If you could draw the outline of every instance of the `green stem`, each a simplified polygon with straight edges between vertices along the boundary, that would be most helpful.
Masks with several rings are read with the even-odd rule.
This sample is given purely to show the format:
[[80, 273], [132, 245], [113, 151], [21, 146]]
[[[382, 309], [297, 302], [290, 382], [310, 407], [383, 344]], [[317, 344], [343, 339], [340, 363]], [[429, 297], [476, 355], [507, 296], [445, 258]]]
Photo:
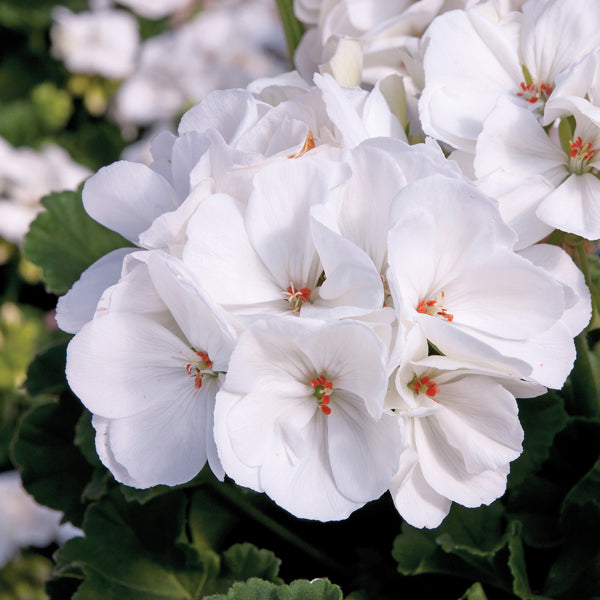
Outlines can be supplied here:
[[597, 289], [592, 280], [583, 239], [575, 245], [577, 252], [577, 262], [584, 275], [586, 283], [590, 291], [592, 307], [592, 317], [586, 330], [582, 331], [575, 339], [575, 344], [577, 356], [571, 377], [573, 388], [573, 398], [567, 407], [570, 414], [586, 416], [595, 416], [600, 414], [600, 389], [593, 362], [595, 358], [591, 356], [586, 332], [600, 327], [600, 300]]
[[600, 392], [591, 359], [585, 330], [575, 338], [575, 344], [577, 356], [571, 376], [573, 391], [573, 399], [567, 402], [567, 409], [570, 414], [591, 417], [600, 415]]
[[304, 28], [302, 24], [295, 16], [293, 9], [293, 0], [276, 0], [276, 2], [280, 15], [286, 39], [289, 55], [290, 64], [293, 68], [294, 64], [293, 57], [296, 49], [304, 32]]
[[251, 518], [262, 525], [305, 554], [337, 574], [344, 574], [344, 566], [338, 563], [329, 556], [300, 537], [278, 522], [266, 515], [251, 502], [235, 487], [226, 484], [211, 482], [211, 487], [217, 494], [221, 496]]
[[585, 280], [591, 294], [592, 310], [592, 317], [588, 326], [588, 330], [594, 329], [600, 327], [600, 297], [597, 289], [592, 279], [587, 258], [585, 251], [584, 244], [582, 242], [576, 246], [578, 254], [578, 264], [584, 275]]

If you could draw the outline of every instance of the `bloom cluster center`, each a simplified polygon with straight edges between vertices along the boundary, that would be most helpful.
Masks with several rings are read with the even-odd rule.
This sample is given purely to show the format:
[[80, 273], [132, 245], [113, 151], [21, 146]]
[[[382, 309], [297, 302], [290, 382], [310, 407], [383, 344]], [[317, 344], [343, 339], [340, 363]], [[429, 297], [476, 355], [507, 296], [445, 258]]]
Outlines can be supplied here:
[[196, 389], [200, 389], [202, 387], [203, 375], [216, 375], [212, 369], [213, 362], [210, 359], [207, 353], [203, 351], [194, 351], [198, 357], [198, 360], [194, 360], [186, 365], [186, 371], [188, 375], [194, 378], [195, 382], [194, 384]]
[[447, 312], [447, 309], [443, 306], [444, 298], [444, 292], [441, 292], [441, 295], [435, 300], [423, 300], [418, 303], [417, 310], [418, 313], [441, 317], [449, 322], [453, 322], [454, 315]]
[[310, 380], [311, 385], [314, 389], [313, 395], [317, 398], [317, 402], [320, 409], [323, 414], [328, 415], [331, 413], [331, 409], [329, 405], [330, 401], [330, 397], [333, 390], [333, 386], [332, 382], [327, 380], [325, 375], [321, 375], [318, 377]]

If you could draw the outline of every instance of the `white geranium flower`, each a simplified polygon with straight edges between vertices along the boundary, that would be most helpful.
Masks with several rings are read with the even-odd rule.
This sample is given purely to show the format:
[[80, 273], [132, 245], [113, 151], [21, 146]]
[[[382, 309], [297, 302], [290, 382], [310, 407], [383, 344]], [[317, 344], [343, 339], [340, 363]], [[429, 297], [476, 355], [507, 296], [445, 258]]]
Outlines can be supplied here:
[[[567, 113], [575, 116], [576, 124], [567, 148], [563, 148], [555, 131], [548, 135], [536, 117], [530, 112], [508, 101], [500, 101], [485, 121], [477, 142], [474, 164], [477, 177], [485, 177], [499, 170], [513, 178], [521, 177], [524, 183], [536, 176], [543, 176], [554, 188], [548, 193], [537, 198], [537, 203], [533, 205], [535, 216], [525, 200], [522, 214], [529, 212], [529, 219], [537, 218], [550, 227], [577, 234], [590, 239], [600, 239], [600, 181], [596, 176], [600, 168], [600, 114], [591, 118], [583, 111], [587, 108], [563, 96], [560, 103]], [[596, 107], [590, 106], [590, 113]]]
[[45, 547], [54, 542], [63, 543], [70, 538], [82, 535], [81, 531], [68, 523], [61, 524], [62, 513], [37, 504], [34, 500], [24, 489], [17, 471], [0, 472], [0, 569], [13, 559], [19, 549], [30, 546]]
[[215, 435], [220, 457], [226, 473], [239, 484], [267, 493], [278, 504], [296, 516], [324, 521], [342, 519], [367, 502], [380, 496], [389, 486], [397, 468], [401, 437], [396, 417], [382, 413], [387, 384], [385, 347], [367, 325], [352, 321], [326, 322], [288, 317], [273, 320], [257, 321], [245, 331], [232, 355], [226, 380], [218, 395], [215, 416]]
[[[493, 203], [469, 184], [437, 176], [412, 183], [400, 192], [392, 209], [394, 226], [389, 235], [388, 258], [390, 266], [387, 277], [399, 320], [408, 330], [416, 326], [428, 340], [444, 354], [453, 358], [475, 363], [519, 377], [531, 376], [544, 385], [560, 388], [572, 367], [575, 355], [571, 332], [561, 321], [566, 309], [565, 293], [561, 284], [548, 273], [513, 252], [514, 233], [504, 225]], [[407, 255], [416, 259], [406, 261]]]
[[75, 189], [91, 173], [88, 169], [74, 162], [65, 150], [55, 144], [48, 144], [39, 151], [27, 147], [15, 148], [0, 137], [0, 235], [11, 242], [22, 244], [30, 224], [41, 209], [39, 202], [42, 197], [52, 192]]
[[400, 466], [390, 490], [396, 506], [402, 517], [415, 527], [437, 527], [450, 510], [451, 501], [470, 507], [489, 504], [504, 493], [509, 462], [517, 458], [522, 451], [523, 431], [519, 422], [515, 396], [530, 397], [545, 393], [545, 387], [520, 381], [489, 371], [482, 371], [473, 366], [441, 356], [432, 356], [413, 362], [407, 362], [396, 372], [393, 392], [389, 393], [386, 405], [402, 416], [406, 433], [406, 444], [400, 456]]
[[51, 29], [52, 53], [55, 58], [64, 61], [66, 68], [73, 73], [97, 74], [107, 78], [121, 79], [129, 75], [134, 68], [139, 41], [138, 25], [136, 19], [130, 14], [124, 11], [108, 9], [95, 12], [74, 13], [63, 7], [56, 7], [53, 11], [54, 24]]
[[317, 158], [306, 157], [275, 164], [262, 170], [254, 179], [255, 188], [246, 206], [231, 197], [218, 194], [206, 199], [197, 209], [188, 226], [188, 241], [184, 250], [183, 261], [199, 276], [215, 301], [237, 315], [252, 315], [256, 316], [294, 314], [311, 317], [315, 308], [331, 312], [338, 317], [361, 314], [380, 308], [383, 302], [383, 291], [378, 273], [369, 268], [368, 259], [357, 252], [342, 237], [330, 235], [328, 230], [311, 220], [311, 207], [324, 202], [350, 176], [346, 165]]
[[516, 104], [527, 108], [541, 118], [546, 100], [552, 95], [558, 76], [600, 44], [600, 5], [594, 0], [530, 0], [524, 4], [522, 13], [514, 13], [501, 23], [492, 19], [479, 6], [463, 11], [453, 11], [440, 16], [430, 26], [425, 37], [426, 49], [424, 63], [426, 85], [419, 103], [419, 111], [424, 131], [458, 149], [473, 152], [484, 121], [499, 99], [504, 96]]
[[[234, 344], [235, 334], [181, 263], [165, 254], [154, 252], [147, 258], [148, 270], [142, 290], [151, 290], [157, 301], [163, 303], [167, 318], [154, 313], [147, 294], [136, 289], [140, 270], [131, 281], [126, 278], [111, 291], [107, 311], [101, 312], [81, 329], [68, 346], [67, 373], [69, 385], [93, 414], [93, 424], [96, 430], [96, 448], [101, 459], [118, 481], [134, 487], [145, 488], [160, 484], [175, 485], [188, 481], [198, 474], [207, 461], [217, 477], [223, 477], [212, 433], [214, 402]], [[131, 312], [131, 301], [137, 302], [136, 296], [145, 308]]]

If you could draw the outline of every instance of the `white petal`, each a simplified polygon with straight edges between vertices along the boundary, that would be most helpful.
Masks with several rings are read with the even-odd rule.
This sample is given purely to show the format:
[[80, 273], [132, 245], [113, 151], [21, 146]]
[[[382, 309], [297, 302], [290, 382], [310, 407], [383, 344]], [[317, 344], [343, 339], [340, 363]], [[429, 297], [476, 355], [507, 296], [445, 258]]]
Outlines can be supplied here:
[[563, 249], [549, 244], [537, 244], [523, 250], [520, 254], [535, 264], [550, 272], [555, 278], [566, 286], [568, 302], [567, 309], [563, 315], [561, 320], [568, 328], [573, 337], [580, 333], [590, 320], [592, 310], [590, 292], [585, 282], [585, 278], [582, 272]]
[[441, 384], [440, 393], [436, 398], [442, 408], [429, 418], [437, 420], [449, 444], [458, 450], [462, 455], [467, 473], [477, 474], [483, 471], [498, 468], [517, 458], [522, 450], [523, 431], [518, 420], [518, 408], [513, 395], [497, 382], [487, 377], [472, 375], [468, 375], [463, 378]]
[[468, 507], [475, 507], [483, 504], [489, 504], [504, 493], [506, 486], [507, 467], [472, 475], [467, 472], [461, 454], [456, 450], [447, 444], [443, 430], [439, 426], [438, 422], [430, 417], [414, 420], [416, 449], [423, 474], [426, 480], [433, 489], [451, 500]]
[[419, 103], [419, 112], [425, 132], [452, 145], [459, 150], [472, 151], [483, 122], [500, 96], [517, 87], [522, 78], [519, 59], [508, 27], [496, 24], [472, 10], [450, 12], [436, 18], [427, 31], [428, 44], [424, 60], [426, 84]]
[[235, 334], [222, 316], [220, 311], [210, 300], [183, 263], [165, 254], [154, 253], [148, 263], [149, 272], [156, 290], [169, 309], [188, 341], [198, 350], [207, 351], [215, 369], [221, 371], [226, 371], [230, 356], [235, 343]]
[[550, 0], [545, 2], [527, 2], [523, 8], [524, 19], [521, 34], [521, 57], [534, 79], [552, 84], [557, 75], [600, 44], [600, 34], [598, 30], [600, 19], [600, 7], [595, 0]]
[[[482, 264], [467, 268], [444, 288], [446, 304], [449, 313], [454, 315], [453, 324], [475, 329], [505, 339], [525, 339], [549, 328], [560, 318], [564, 310], [563, 296], [561, 286], [541, 269], [531, 268], [532, 264], [510, 251], [499, 251], [489, 256]], [[527, 319], [522, 318], [527, 313]]]
[[104, 291], [119, 280], [123, 264], [123, 257], [137, 249], [134, 248], [122, 248], [109, 253], [94, 263], [81, 274], [80, 278], [65, 295], [59, 298], [56, 310], [56, 320], [61, 329], [69, 333], [77, 333], [83, 325], [92, 319], [101, 296]]
[[260, 105], [250, 93], [244, 90], [218, 90], [209, 94], [198, 104], [186, 112], [181, 119], [178, 131], [180, 135], [190, 131], [203, 132], [208, 129], [215, 129], [219, 131], [227, 143], [234, 145], [239, 136], [256, 121], [259, 116]]
[[580, 175], [571, 175], [552, 193], [544, 199], [538, 207], [537, 214], [541, 220], [558, 229], [579, 235], [588, 239], [593, 240], [600, 238], [600, 181], [590, 173]]
[[402, 517], [413, 527], [424, 528], [436, 528], [447, 515], [450, 509], [451, 501], [444, 496], [436, 492], [425, 480], [418, 462], [418, 458], [414, 450], [410, 447], [406, 447], [402, 452], [400, 459], [400, 468], [394, 479], [390, 490], [395, 506]]
[[221, 194], [216, 194], [207, 198], [202, 202], [189, 222], [187, 233], [188, 239], [183, 255], [183, 261], [192, 271], [199, 274], [206, 290], [218, 304], [245, 305], [284, 299], [283, 291], [257, 255], [249, 240], [244, 223], [243, 208], [234, 198]]
[[124, 161], [119, 161], [99, 170], [96, 174], [86, 181], [83, 191], [83, 204], [88, 214], [98, 222], [119, 233], [132, 242], [137, 242], [140, 234], [150, 227], [155, 218], [166, 212], [174, 210], [178, 205], [173, 189], [163, 177], [143, 164]]
[[365, 410], [363, 402], [353, 394], [342, 392], [335, 392], [331, 405], [331, 414], [327, 416], [327, 442], [332, 473], [337, 487], [346, 497], [359, 502], [367, 502], [378, 497], [389, 488], [393, 477], [396, 472], [402, 439], [400, 435], [396, 416], [383, 415], [379, 421], [374, 420]]
[[563, 177], [568, 174], [563, 165], [568, 161], [562, 149], [554, 145], [533, 113], [503, 98], [485, 120], [482, 131], [477, 141], [476, 153], [474, 164], [476, 175], [481, 178], [499, 169], [514, 174], [521, 175], [525, 178], [537, 175], [543, 175], [549, 178], [554, 185], [560, 182], [560, 174], [555, 181], [555, 173], [559, 170]]
[[[197, 391], [191, 385], [187, 394], [168, 398], [141, 412], [131, 416], [111, 420], [108, 427], [108, 439], [115, 460], [124, 466], [137, 487], [145, 488], [160, 484], [175, 485], [187, 482], [200, 472], [206, 462], [207, 437], [212, 437], [212, 413], [205, 408], [213, 408], [217, 385], [216, 379], [205, 378], [202, 389]], [[211, 417], [207, 423], [207, 412]]]
[[282, 507], [298, 517], [325, 521], [345, 519], [355, 510], [365, 503], [350, 500], [341, 493], [334, 481], [330, 466], [324, 459], [327, 455], [327, 425], [325, 416], [318, 413], [309, 425], [311, 429], [307, 437], [308, 452], [302, 461], [293, 465], [286, 456], [281, 453], [274, 454], [261, 469], [260, 482], [271, 498]]
[[126, 417], [146, 410], [154, 404], [175, 399], [190, 388], [194, 389], [194, 380], [186, 372], [185, 368], [191, 352], [189, 347], [172, 333], [148, 318], [131, 313], [111, 313], [87, 323], [68, 345], [66, 374], [70, 386], [90, 411], [108, 418]]
[[323, 201], [327, 198], [329, 190], [344, 181], [349, 175], [346, 166], [338, 163], [309, 160], [291, 160], [274, 164], [260, 172], [254, 179], [255, 190], [249, 200], [245, 221], [249, 238], [255, 250], [279, 284], [282, 292], [292, 283], [298, 289], [319, 278], [320, 266], [310, 231], [310, 206]]

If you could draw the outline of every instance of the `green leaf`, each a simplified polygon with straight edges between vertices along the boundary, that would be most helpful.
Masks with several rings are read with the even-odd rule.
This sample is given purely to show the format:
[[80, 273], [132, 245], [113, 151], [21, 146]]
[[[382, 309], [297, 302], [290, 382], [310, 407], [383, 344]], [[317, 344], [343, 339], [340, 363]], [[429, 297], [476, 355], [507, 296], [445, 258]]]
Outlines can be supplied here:
[[135, 502], [142, 505], [164, 494], [177, 489], [193, 488], [215, 479], [210, 467], [206, 466], [198, 475], [188, 482], [176, 486], [158, 485], [144, 489], [139, 489], [131, 487], [125, 485], [121, 485], [121, 491], [125, 499], [129, 502]]
[[92, 474], [92, 469], [81, 453], [73, 444], [75, 426], [81, 413], [81, 404], [72, 394], [65, 392], [58, 402], [51, 402], [34, 408], [24, 419], [19, 430], [13, 449], [14, 460], [20, 468], [24, 487], [39, 503], [64, 512], [67, 519], [77, 526], [81, 525], [85, 506], [82, 501], [82, 493]]
[[523, 546], [521, 539], [521, 523], [514, 521], [511, 525], [508, 536], [508, 544], [509, 552], [508, 565], [513, 578], [513, 590], [514, 594], [523, 600], [531, 600], [533, 597], [529, 583], [525, 561], [525, 556]]
[[568, 156], [570, 153], [570, 145], [573, 140], [573, 133], [575, 129], [575, 121], [573, 117], [568, 117], [564, 118], [561, 118], [558, 129], [559, 133], [559, 137], [562, 149]]
[[404, 523], [402, 527], [402, 533], [395, 539], [392, 554], [398, 565], [398, 571], [405, 575], [436, 573], [462, 577], [474, 581], [481, 581], [508, 591], [512, 589], [512, 585], [507, 578], [504, 559], [500, 552], [506, 545], [507, 540], [502, 528], [504, 521], [504, 510], [499, 501], [473, 510], [455, 504], [444, 521], [438, 528], [430, 530], [421, 530]]
[[[221, 569], [219, 574], [218, 587], [214, 591], [225, 591], [236, 582], [245, 581], [253, 577], [275, 583], [284, 583], [277, 575], [281, 562], [272, 551], [256, 548], [253, 544], [245, 543], [234, 545], [224, 552], [222, 556]], [[205, 593], [210, 593], [212, 589], [208, 588]]]
[[587, 505], [591, 505], [600, 512], [600, 458], [599, 458], [592, 467], [586, 474], [570, 491], [565, 498], [562, 509], [563, 513], [573, 508]]
[[104, 227], [92, 219], [84, 210], [81, 199], [81, 191], [55, 193], [44, 198], [41, 203], [46, 210], [39, 215], [32, 224], [25, 242], [25, 254], [28, 259], [42, 268], [45, 281], [49, 290], [57, 294], [64, 294], [88, 267], [101, 257], [113, 250], [132, 245], [118, 234]]
[[26, 389], [29, 394], [33, 396], [40, 394], [59, 394], [68, 389], [65, 375], [66, 353], [67, 342], [64, 342], [51, 347], [36, 356], [32, 363], [31, 363], [27, 372]]
[[477, 582], [471, 586], [459, 600], [487, 600], [487, 597], [481, 584]]
[[522, 456], [512, 463], [508, 483], [509, 489], [513, 490], [524, 483], [528, 485], [527, 479], [533, 473], [539, 470], [542, 464], [548, 457], [555, 435], [565, 427], [567, 423], [568, 416], [564, 408], [561, 396], [555, 392], [550, 392], [542, 396], [519, 400], [519, 418], [525, 433]]
[[[230, 504], [223, 502], [221, 497], [217, 496], [210, 486], [203, 486], [194, 491], [191, 501], [188, 525], [192, 544], [197, 550], [202, 551], [210, 549], [220, 551], [225, 538], [240, 521], [240, 515], [234, 510]], [[208, 465], [201, 474], [205, 480], [209, 480], [209, 474], [214, 479]], [[247, 578], [252, 575], [266, 579], [270, 578], [258, 573], [252, 573], [244, 578]]]
[[214, 553], [200, 557], [185, 541], [185, 528], [186, 496], [180, 491], [159, 497], [143, 506], [126, 503], [117, 488], [88, 510], [83, 527], [87, 537], [71, 539], [57, 554], [58, 575], [73, 576], [79, 569], [85, 576], [85, 580], [78, 590], [73, 600], [109, 599], [148, 600], [192, 600], [199, 597], [207, 579], [213, 575], [219, 559]]
[[293, 9], [293, 0], [275, 0], [281, 17], [288, 48], [290, 64], [293, 66], [293, 58], [296, 49], [304, 32], [304, 27], [300, 21], [295, 16]]
[[574, 511], [570, 511], [569, 515], [564, 524], [565, 537], [561, 546], [559, 555], [550, 569], [544, 589], [544, 594], [553, 600], [600, 600], [600, 537], [598, 533], [600, 529], [600, 522], [596, 508], [588, 504]]
[[297, 580], [288, 585], [275, 586], [275, 584], [257, 579], [251, 579], [244, 583], [237, 583], [230, 589], [226, 595], [210, 596], [206, 600], [343, 600], [342, 592], [339, 587], [324, 579], [319, 579], [311, 581], [303, 580]]

